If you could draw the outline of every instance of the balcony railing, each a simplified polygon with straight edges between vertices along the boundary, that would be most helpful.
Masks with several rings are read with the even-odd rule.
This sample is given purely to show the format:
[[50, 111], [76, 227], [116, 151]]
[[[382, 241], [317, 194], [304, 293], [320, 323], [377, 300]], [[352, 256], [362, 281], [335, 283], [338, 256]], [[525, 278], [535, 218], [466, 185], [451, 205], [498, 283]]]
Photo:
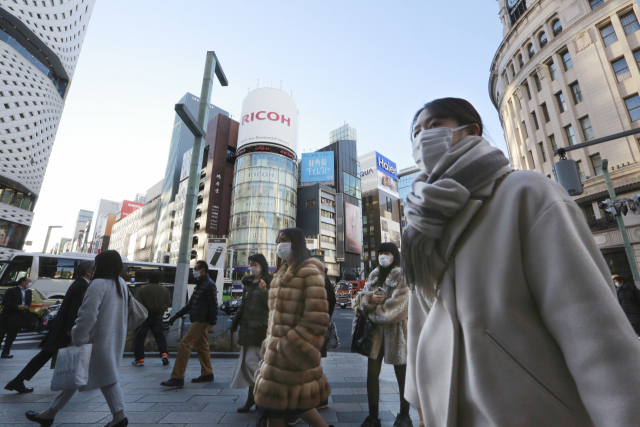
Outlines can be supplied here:
[[617, 220], [613, 217], [607, 216], [603, 218], [597, 219], [592, 221], [588, 221], [588, 226], [592, 232], [601, 231], [612, 229], [617, 229], [618, 227]]

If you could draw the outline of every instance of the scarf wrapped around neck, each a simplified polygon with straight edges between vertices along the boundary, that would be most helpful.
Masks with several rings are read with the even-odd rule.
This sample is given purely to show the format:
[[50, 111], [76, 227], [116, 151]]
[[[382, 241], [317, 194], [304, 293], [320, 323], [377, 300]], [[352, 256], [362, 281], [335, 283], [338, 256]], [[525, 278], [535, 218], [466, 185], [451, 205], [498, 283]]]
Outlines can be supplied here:
[[508, 160], [500, 149], [494, 147], [485, 139], [479, 136], [469, 136], [449, 149], [435, 167], [430, 175], [421, 172], [412, 183], [412, 192], [408, 195], [405, 213], [409, 225], [403, 234], [402, 249], [403, 269], [406, 281], [413, 287], [417, 287], [427, 299], [433, 301], [437, 293], [435, 280], [440, 272], [437, 268], [444, 268], [445, 263], [437, 249], [437, 245], [448, 226], [450, 219], [464, 208], [476, 191], [492, 183], [501, 176], [511, 170]]

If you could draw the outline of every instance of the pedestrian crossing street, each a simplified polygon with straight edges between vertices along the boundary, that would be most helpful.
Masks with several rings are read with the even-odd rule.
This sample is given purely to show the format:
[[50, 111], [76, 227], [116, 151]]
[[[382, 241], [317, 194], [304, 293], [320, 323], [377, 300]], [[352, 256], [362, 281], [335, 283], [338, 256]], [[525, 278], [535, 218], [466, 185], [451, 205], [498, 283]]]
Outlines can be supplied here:
[[[17, 337], [12, 346], [12, 350], [18, 350], [33, 349], [37, 348], [40, 343], [44, 338], [47, 335], [45, 334], [34, 332], [25, 332], [17, 334]], [[2, 344], [4, 347], [4, 342]]]

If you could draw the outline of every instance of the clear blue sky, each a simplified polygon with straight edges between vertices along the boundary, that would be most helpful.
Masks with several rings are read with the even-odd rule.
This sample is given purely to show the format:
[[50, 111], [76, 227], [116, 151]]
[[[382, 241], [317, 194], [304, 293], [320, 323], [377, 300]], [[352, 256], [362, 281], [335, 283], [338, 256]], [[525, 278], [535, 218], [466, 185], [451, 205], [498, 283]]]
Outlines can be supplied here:
[[79, 208], [92, 210], [100, 198], [118, 201], [135, 197], [164, 177], [174, 117], [173, 106], [187, 90], [199, 96], [206, 51], [215, 50], [229, 81], [229, 87], [214, 86], [212, 102], [237, 117], [248, 88], [279, 86], [294, 96], [300, 113], [299, 148], [304, 151], [327, 145], [330, 131], [348, 122], [358, 130], [358, 153], [377, 150], [403, 168], [413, 164], [409, 137], [411, 120], [416, 110], [428, 100], [446, 96], [464, 97], [477, 107], [495, 144], [505, 150], [504, 138], [496, 110], [490, 102], [487, 88], [491, 61], [502, 39], [497, 0], [401, 1], [328, 0], [320, 1], [232, 1], [194, 0], [179, 2], [164, 0], [97, 0], [55, 142], [29, 237], [34, 246], [25, 250], [42, 250], [48, 225], [62, 225], [65, 229], [53, 231], [50, 247], [62, 237], [70, 237]]

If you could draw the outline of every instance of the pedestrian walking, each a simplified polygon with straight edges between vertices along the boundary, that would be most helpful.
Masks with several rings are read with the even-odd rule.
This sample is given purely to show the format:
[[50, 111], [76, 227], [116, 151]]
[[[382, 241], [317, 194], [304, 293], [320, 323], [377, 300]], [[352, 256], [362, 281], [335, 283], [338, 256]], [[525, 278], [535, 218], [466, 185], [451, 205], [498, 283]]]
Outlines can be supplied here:
[[640, 336], [640, 292], [633, 282], [628, 282], [621, 276], [616, 276], [613, 278], [616, 288], [618, 300], [624, 312], [631, 324], [637, 336]]
[[315, 408], [330, 395], [330, 386], [322, 371], [320, 351], [324, 342], [329, 321], [327, 296], [324, 287], [324, 264], [311, 257], [307, 247], [304, 233], [298, 227], [281, 230], [277, 241], [278, 269], [269, 292], [269, 321], [266, 340], [262, 344], [261, 356], [264, 360], [256, 376], [255, 399], [257, 406], [264, 408], [269, 427], [282, 427], [286, 416], [298, 415], [312, 427], [328, 427]]
[[374, 269], [370, 274], [360, 298], [360, 310], [369, 320], [375, 324], [372, 349], [367, 362], [367, 390], [369, 413], [361, 427], [380, 427], [379, 411], [380, 391], [379, 379], [383, 361], [387, 364], [393, 365], [400, 392], [400, 411], [393, 425], [395, 427], [413, 427], [409, 412], [411, 404], [404, 398], [404, 393], [407, 365], [407, 327], [409, 295], [409, 287], [405, 284], [400, 264], [401, 259], [398, 247], [393, 243], [382, 243], [378, 249], [379, 266]]
[[0, 313], [0, 346], [6, 334], [6, 340], [0, 356], [0, 358], [6, 359], [14, 357], [10, 353], [11, 347], [17, 336], [19, 330], [23, 327], [27, 327], [31, 321], [29, 308], [32, 300], [32, 292], [28, 288], [31, 282], [28, 277], [24, 276], [17, 281], [16, 286], [9, 288], [5, 293], [2, 302], [3, 309]]
[[241, 413], [247, 412], [255, 405], [254, 394], [254, 376], [259, 367], [261, 346], [266, 337], [269, 314], [268, 299], [270, 285], [273, 278], [270, 274], [266, 258], [261, 254], [254, 254], [249, 257], [251, 274], [242, 278], [243, 290], [242, 302], [232, 321], [231, 330], [232, 337], [240, 326], [238, 341], [241, 346], [240, 356], [229, 388], [236, 389], [249, 387], [247, 400], [244, 405], [236, 410]]
[[95, 269], [92, 280], [87, 289], [74, 326], [71, 331], [72, 345], [93, 344], [90, 358], [87, 384], [77, 389], [64, 390], [55, 398], [48, 409], [39, 413], [30, 410], [25, 413], [27, 419], [47, 427], [51, 426], [57, 413], [62, 410], [76, 393], [100, 388], [113, 417], [106, 427], [124, 427], [128, 425], [128, 420], [124, 412], [125, 407], [123, 394], [119, 384], [119, 367], [123, 355], [127, 331], [128, 305], [128, 292], [125, 282], [119, 276], [123, 266], [121, 256], [115, 250], [106, 250], [95, 257]]
[[56, 355], [59, 349], [68, 347], [71, 342], [71, 332], [75, 324], [85, 294], [93, 274], [94, 261], [82, 261], [75, 271], [76, 279], [67, 290], [56, 316], [49, 325], [49, 332], [40, 345], [42, 349], [25, 367], [16, 377], [5, 386], [5, 390], [27, 393], [33, 392], [33, 388], [25, 386], [24, 381], [30, 381], [33, 377], [52, 357]]
[[453, 97], [432, 101], [419, 110], [413, 121], [413, 155], [421, 171], [414, 181], [404, 210], [409, 224], [402, 238], [403, 273], [412, 290], [410, 296], [406, 399], [421, 410], [423, 423], [429, 426], [596, 426], [619, 427], [637, 425], [640, 418], [638, 392], [640, 385], [640, 343], [618, 303], [610, 272], [577, 204], [560, 185], [536, 171], [513, 171], [504, 153], [484, 139], [482, 119], [470, 103]]
[[188, 303], [168, 320], [170, 327], [179, 318], [189, 313], [192, 324], [180, 343], [172, 374], [170, 379], [160, 384], [166, 387], [184, 387], [184, 378], [191, 351], [194, 347], [199, 357], [201, 368], [201, 375], [190, 381], [197, 383], [215, 381], [211, 363], [209, 341], [208, 334], [214, 333], [218, 313], [217, 292], [216, 286], [209, 276], [208, 265], [206, 261], [200, 260], [195, 263], [193, 275], [196, 281], [196, 286]]
[[163, 365], [170, 365], [166, 339], [163, 328], [163, 317], [168, 308], [171, 307], [171, 296], [169, 290], [160, 283], [162, 277], [161, 271], [151, 271], [148, 275], [148, 283], [141, 288], [137, 293], [135, 297], [148, 311], [148, 317], [142, 324], [136, 334], [134, 341], [134, 361], [131, 363], [135, 366], [144, 366], [145, 358], [144, 344], [149, 330], [151, 330], [156, 342]]

